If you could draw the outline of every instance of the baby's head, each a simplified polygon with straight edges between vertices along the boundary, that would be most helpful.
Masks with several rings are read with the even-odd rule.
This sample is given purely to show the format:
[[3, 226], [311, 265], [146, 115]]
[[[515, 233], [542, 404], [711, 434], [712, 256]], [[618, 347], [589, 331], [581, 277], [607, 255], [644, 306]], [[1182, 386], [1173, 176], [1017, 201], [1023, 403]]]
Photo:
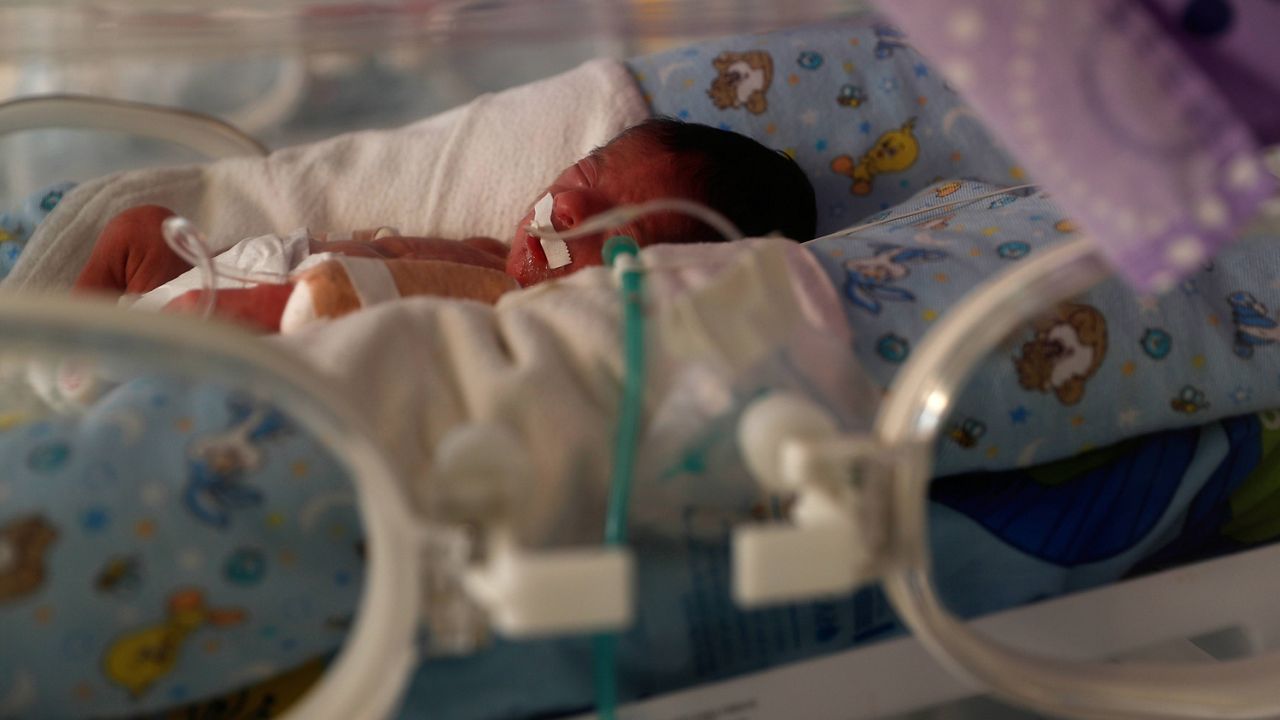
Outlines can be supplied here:
[[[552, 226], [563, 233], [595, 215], [621, 205], [636, 204], [661, 198], [679, 198], [702, 203], [726, 216], [747, 236], [763, 236], [774, 232], [799, 241], [813, 238], [816, 222], [814, 192], [803, 172], [790, 158], [738, 133], [657, 117], [633, 126], [562, 172], [543, 192], [553, 197]], [[664, 212], [650, 214], [610, 233], [598, 233], [566, 240], [572, 260], [571, 264], [551, 270], [538, 239], [526, 231], [534, 216], [531, 209], [518, 223], [507, 260], [506, 272], [525, 286], [602, 263], [601, 251], [608, 234], [623, 233], [633, 236], [641, 246], [658, 243], [718, 242], [723, 236], [703, 222], [684, 214]]]

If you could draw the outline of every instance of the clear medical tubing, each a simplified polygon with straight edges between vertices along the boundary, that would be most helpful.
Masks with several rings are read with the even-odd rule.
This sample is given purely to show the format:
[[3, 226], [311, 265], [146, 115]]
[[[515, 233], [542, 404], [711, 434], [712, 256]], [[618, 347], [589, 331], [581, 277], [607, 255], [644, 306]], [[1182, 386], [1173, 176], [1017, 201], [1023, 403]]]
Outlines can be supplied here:
[[892, 480], [891, 541], [884, 586], [898, 614], [930, 652], [960, 676], [975, 681], [1016, 702], [1050, 715], [1095, 718], [1280, 718], [1280, 653], [1220, 663], [1176, 664], [1082, 662], [1029, 654], [997, 643], [977, 633], [948, 611], [933, 586], [928, 545], [927, 494], [938, 431], [974, 367], [1020, 324], [1058, 302], [1078, 294], [1108, 275], [1090, 240], [1082, 237], [1029, 257], [1015, 269], [991, 280], [971, 293], [928, 334], [896, 378], [874, 427], [874, 434], [889, 454], [895, 471]]
[[0, 305], [0, 332], [6, 351], [63, 353], [97, 351], [127, 358], [140, 371], [160, 371], [231, 383], [272, 400], [329, 447], [350, 469], [369, 548], [364, 585], [350, 636], [322, 680], [285, 716], [294, 720], [374, 720], [391, 716], [417, 658], [412, 642], [417, 628], [419, 595], [417, 543], [409, 503], [375, 441], [348, 408], [351, 402], [308, 365], [230, 326], [218, 323], [192, 323], [182, 316], [131, 312], [107, 304], [57, 296], [5, 294]]
[[632, 205], [622, 205], [591, 217], [581, 224], [560, 233], [551, 228], [540, 228], [530, 224], [529, 230], [538, 232], [549, 238], [570, 239], [607, 230], [623, 231], [626, 225], [645, 215], [660, 212], [671, 212], [685, 214], [698, 219], [714, 229], [727, 241], [735, 241], [743, 238], [742, 232], [722, 214], [697, 202], [678, 198], [661, 198]]
[[181, 145], [212, 159], [245, 156], [265, 156], [269, 151], [256, 140], [233, 126], [207, 115], [143, 103], [72, 95], [49, 95], [15, 100], [0, 103], [0, 135], [26, 130], [59, 128], [119, 132], [161, 140]]

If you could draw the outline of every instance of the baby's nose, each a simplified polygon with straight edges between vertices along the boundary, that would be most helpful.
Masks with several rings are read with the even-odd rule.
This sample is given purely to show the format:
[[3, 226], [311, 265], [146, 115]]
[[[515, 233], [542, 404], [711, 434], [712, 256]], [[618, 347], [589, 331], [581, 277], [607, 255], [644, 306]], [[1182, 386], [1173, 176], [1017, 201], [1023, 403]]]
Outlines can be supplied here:
[[570, 230], [582, 224], [592, 217], [611, 208], [612, 204], [607, 199], [595, 192], [576, 190], [569, 190], [556, 195], [552, 215], [552, 223], [556, 230], [563, 232]]

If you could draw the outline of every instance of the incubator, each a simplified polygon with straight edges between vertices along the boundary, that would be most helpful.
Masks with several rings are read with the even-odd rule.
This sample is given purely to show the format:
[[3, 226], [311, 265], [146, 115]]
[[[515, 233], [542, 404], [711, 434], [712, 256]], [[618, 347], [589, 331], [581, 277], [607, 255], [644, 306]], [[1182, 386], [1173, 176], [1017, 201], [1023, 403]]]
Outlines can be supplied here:
[[[1278, 466], [1275, 289], [1277, 95], [1241, 111], [1239, 91], [1195, 42], [1248, 38], [1280, 16], [1242, 3], [926, 2], [622, 1], [207, 4], [125, 0], [0, 7], [0, 338], [0, 718], [180, 717], [403, 718], [603, 717], [626, 718], [1280, 717], [1274, 578]], [[814, 189], [817, 238], [746, 237], [707, 196], [620, 203], [571, 223], [547, 181], [651, 114], [746, 135], [795, 162]], [[512, 242], [512, 231], [551, 270], [580, 270], [524, 289], [422, 291], [379, 257], [339, 258], [347, 304], [333, 311], [294, 260], [330, 240], [399, 236]], [[136, 205], [164, 205], [174, 214], [155, 229], [202, 291], [192, 313], [156, 312], [69, 292], [111, 218]], [[273, 333], [251, 333], [220, 314], [242, 289], [294, 286]], [[713, 230], [723, 243], [646, 243], [646, 222], [678, 216]], [[264, 239], [272, 262], [240, 261], [244, 239]], [[600, 235], [600, 267], [585, 268], [581, 239]], [[1262, 57], [1248, 47], [1230, 55], [1241, 77]], [[1124, 72], [1130, 61], [1165, 73], [1154, 83]], [[444, 262], [452, 283], [472, 276]]]

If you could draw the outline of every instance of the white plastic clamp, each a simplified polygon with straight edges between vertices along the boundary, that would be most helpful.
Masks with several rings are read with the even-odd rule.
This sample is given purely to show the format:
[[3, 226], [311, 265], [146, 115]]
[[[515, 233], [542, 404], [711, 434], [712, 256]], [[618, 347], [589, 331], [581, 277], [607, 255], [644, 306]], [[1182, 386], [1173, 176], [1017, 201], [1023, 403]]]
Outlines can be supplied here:
[[446, 524], [473, 528], [471, 559], [460, 568], [459, 585], [474, 602], [485, 610], [494, 629], [506, 636], [520, 638], [562, 633], [593, 632], [626, 628], [633, 620], [633, 560], [626, 548], [598, 547], [535, 551], [520, 547], [515, 539], [515, 521], [522, 491], [530, 486], [529, 461], [522, 445], [509, 431], [497, 425], [473, 424], [456, 428], [438, 445], [432, 480], [438, 492], [434, 514]]
[[874, 462], [876, 448], [869, 440], [839, 437], [835, 422], [827, 413], [803, 397], [788, 393], [771, 393], [750, 405], [740, 421], [738, 439], [748, 468], [766, 490], [795, 496], [789, 512], [789, 522], [738, 526], [733, 533], [733, 593], [736, 602], [745, 608], [848, 593], [874, 577], [883, 531], [884, 487], [865, 481], [864, 471], [867, 458]]

